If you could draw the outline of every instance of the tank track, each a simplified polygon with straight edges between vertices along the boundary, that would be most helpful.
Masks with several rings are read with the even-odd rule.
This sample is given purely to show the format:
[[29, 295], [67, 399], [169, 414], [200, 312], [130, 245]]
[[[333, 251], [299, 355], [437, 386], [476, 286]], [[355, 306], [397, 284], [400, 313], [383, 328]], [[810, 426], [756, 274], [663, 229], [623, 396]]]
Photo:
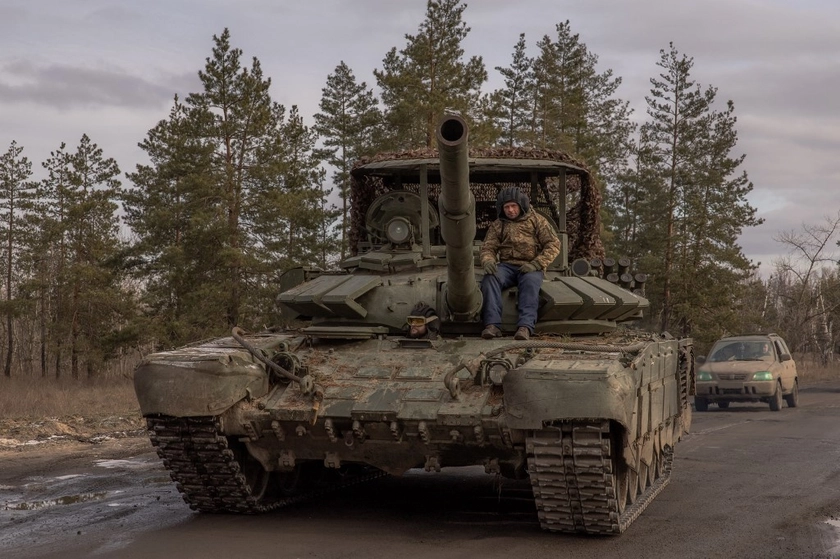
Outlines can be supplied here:
[[670, 478], [673, 454], [669, 449], [662, 453], [659, 475], [632, 504], [628, 503], [623, 511], [619, 511], [619, 502], [616, 497], [618, 485], [611, 452], [612, 444], [609, 421], [577, 421], [563, 423], [554, 428], [535, 431], [526, 439], [528, 469], [542, 529], [559, 532], [597, 534], [620, 534], [633, 522], [667, 484]]
[[251, 514], [262, 513], [305, 501], [332, 491], [388, 475], [378, 470], [369, 470], [359, 475], [344, 475], [340, 481], [318, 486], [305, 491], [289, 492], [273, 499], [255, 495], [243, 470], [243, 465], [230, 445], [228, 439], [221, 431], [218, 416], [181, 418], [164, 416], [147, 418], [147, 427], [151, 441], [186, 503], [193, 509], [201, 512]]

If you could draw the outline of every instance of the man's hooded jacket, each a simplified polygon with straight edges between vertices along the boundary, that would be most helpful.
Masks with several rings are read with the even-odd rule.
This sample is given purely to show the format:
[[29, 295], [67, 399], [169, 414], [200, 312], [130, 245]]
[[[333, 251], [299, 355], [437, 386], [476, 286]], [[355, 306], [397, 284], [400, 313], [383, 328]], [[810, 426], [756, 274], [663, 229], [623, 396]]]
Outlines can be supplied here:
[[[561, 249], [561, 244], [553, 227], [544, 217], [532, 209], [527, 196], [514, 186], [500, 190], [496, 204], [498, 218], [488, 228], [480, 253], [481, 265], [491, 260], [520, 266], [532, 261], [539, 270], [545, 270], [558, 255]], [[504, 205], [511, 201], [516, 202], [521, 210], [519, 216], [513, 220], [508, 219], [503, 210]]]

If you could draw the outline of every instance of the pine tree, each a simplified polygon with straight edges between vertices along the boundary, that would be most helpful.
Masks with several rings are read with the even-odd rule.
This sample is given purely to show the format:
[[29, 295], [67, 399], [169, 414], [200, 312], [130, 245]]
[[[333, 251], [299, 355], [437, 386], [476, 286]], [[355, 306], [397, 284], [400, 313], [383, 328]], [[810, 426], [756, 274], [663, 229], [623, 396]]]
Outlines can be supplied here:
[[615, 98], [622, 79], [613, 77], [611, 68], [599, 73], [597, 69], [598, 57], [590, 52], [577, 34], [572, 33], [570, 22], [566, 21], [555, 26], [556, 37], [544, 36], [537, 44], [539, 55], [532, 61], [533, 81], [528, 81], [531, 112], [527, 141], [535, 147], [565, 150], [583, 159], [593, 170], [598, 178], [609, 184], [617, 181], [619, 172], [626, 167], [631, 151], [631, 139], [635, 128], [630, 119], [631, 112], [628, 102]]
[[123, 202], [126, 224], [133, 230], [136, 240], [126, 255], [125, 265], [143, 284], [142, 297], [145, 313], [138, 328], [164, 346], [179, 345], [207, 336], [208, 332], [221, 331], [226, 325], [219, 310], [225, 308], [226, 298], [217, 287], [223, 283], [223, 263], [219, 257], [219, 248], [223, 245], [227, 228], [223, 218], [222, 198], [212, 177], [212, 159], [216, 149], [213, 143], [204, 141], [199, 133], [203, 125], [195, 122], [187, 107], [176, 98], [168, 118], [159, 122], [139, 145], [150, 159], [150, 165], [138, 165], [136, 171], [127, 175], [135, 187], [124, 191]]
[[[304, 125], [297, 107], [293, 106], [286, 120], [280, 122], [279, 134], [284, 140], [277, 158], [276, 183], [266, 183], [256, 195], [250, 207], [252, 226], [264, 256], [264, 262], [274, 269], [283, 270], [294, 266], [323, 264], [320, 243], [322, 233], [321, 224], [337, 217], [337, 213], [325, 214], [322, 210], [322, 201], [325, 195], [321, 187], [325, 172], [316, 156], [315, 146], [318, 135]], [[337, 252], [337, 241], [332, 252]]]
[[353, 162], [363, 155], [372, 153], [381, 133], [381, 114], [378, 109], [376, 99], [364, 81], [358, 84], [351, 69], [342, 61], [327, 79], [327, 84], [322, 90], [322, 96], [319, 106], [320, 112], [314, 115], [316, 124], [312, 129], [322, 137], [325, 149], [317, 154], [336, 170], [332, 174], [333, 183], [337, 186], [342, 202], [340, 230], [340, 259], [345, 259], [348, 246], [348, 225], [350, 171]]
[[26, 214], [31, 208], [35, 185], [30, 179], [32, 175], [32, 163], [22, 154], [23, 148], [13, 141], [7, 151], [0, 158], [0, 235], [2, 239], [2, 245], [4, 288], [2, 310], [6, 318], [6, 334], [7, 338], [4, 371], [5, 377], [11, 377], [14, 351], [14, 319], [19, 313], [20, 302], [16, 300], [18, 286], [25, 278], [20, 277], [20, 256], [33, 232], [27, 225]]
[[241, 64], [242, 51], [231, 46], [229, 30], [214, 38], [213, 53], [199, 74], [204, 90], [189, 94], [182, 105], [177, 99], [168, 119], [150, 131], [142, 146], [152, 161], [129, 176], [136, 186], [125, 197], [127, 221], [137, 234], [137, 241], [125, 260], [138, 274], [151, 271], [144, 301], [149, 312], [145, 319], [154, 325], [159, 344], [170, 345], [199, 337], [218, 336], [236, 325], [246, 328], [260, 328], [269, 322], [276, 294], [273, 282], [286, 267], [324, 263], [340, 250], [333, 232], [324, 227], [338, 216], [326, 203], [322, 185], [325, 172], [315, 154], [316, 134], [305, 126], [295, 106], [287, 117], [285, 107], [272, 101], [269, 91], [271, 81], [263, 76], [260, 63], [255, 57], [248, 68]]
[[64, 143], [44, 164], [49, 176], [38, 185], [38, 203], [33, 207], [42, 233], [33, 239], [34, 252], [50, 256], [49, 260], [32, 258], [35, 276], [31, 285], [42, 295], [42, 320], [48, 323], [42, 329], [42, 345], [45, 337], [51, 339], [57, 377], [61, 376], [64, 363], [64, 348], [69, 349], [71, 375], [78, 379], [83, 364], [89, 376], [94, 376], [105, 361], [113, 355], [119, 344], [121, 326], [132, 311], [132, 299], [122, 288], [122, 279], [114, 259], [121, 249], [118, 233], [117, 203], [120, 193], [119, 169], [114, 159], [104, 157], [103, 151], [84, 134], [75, 152], [68, 152]]
[[46, 372], [46, 357], [53, 354], [55, 378], [61, 378], [64, 370], [64, 350], [69, 337], [68, 320], [70, 313], [67, 293], [70, 253], [68, 231], [71, 209], [75, 202], [71, 185], [72, 155], [67, 149], [66, 144], [62, 142], [57, 150], [51, 152], [49, 158], [42, 164], [48, 175], [38, 185], [37, 193], [36, 216], [41, 225], [34, 252], [44, 256], [37, 259], [36, 270], [34, 281], [40, 300], [42, 374]]
[[660, 327], [664, 330], [676, 326], [685, 336], [697, 326], [708, 329], [724, 320], [730, 320], [729, 313], [738, 308], [737, 296], [752, 273], [753, 266], [743, 255], [736, 241], [743, 228], [761, 223], [745, 197], [753, 188], [745, 173], [736, 173], [745, 156], [731, 158], [730, 153], [737, 141], [733, 104], [729, 101], [726, 112], [712, 111], [717, 89], [710, 87], [703, 91], [690, 77], [694, 59], [679, 55], [672, 43], [669, 52], [661, 51], [658, 66], [663, 70], [658, 79], [651, 79], [651, 95], [647, 97], [649, 121], [642, 125], [638, 155], [640, 171], [636, 177], [646, 191], [646, 198], [640, 205], [644, 222], [640, 245], [648, 256], [646, 264], [655, 276], [654, 300], [661, 310]]
[[121, 184], [118, 178], [120, 171], [114, 159], [104, 157], [103, 150], [90, 140], [87, 135], [83, 135], [76, 151], [70, 158], [71, 167], [70, 180], [73, 203], [70, 208], [66, 231], [70, 252], [69, 266], [70, 298], [71, 373], [75, 379], [79, 377], [80, 361], [84, 358], [88, 377], [94, 376], [113, 348], [108, 345], [127, 297], [122, 291], [112, 260], [120, 249], [118, 237], [118, 220], [116, 213]]
[[432, 147], [435, 127], [440, 116], [447, 109], [458, 111], [465, 115], [474, 115], [480, 99], [480, 88], [488, 77], [481, 57], [472, 57], [464, 63], [462, 43], [471, 29], [462, 21], [462, 14], [467, 6], [458, 0], [428, 0], [426, 18], [421, 24], [417, 35], [406, 35], [407, 46], [398, 52], [393, 47], [383, 60], [383, 70], [373, 70], [381, 91], [381, 98], [385, 108], [386, 133], [389, 139], [389, 147], [395, 150]]
[[632, 138], [636, 131], [636, 124], [631, 121], [632, 110], [627, 102], [615, 96], [623, 79], [614, 77], [611, 68], [599, 74], [594, 71], [598, 58], [591, 54], [587, 54], [589, 70], [584, 80], [584, 93], [586, 100], [585, 125], [578, 133], [574, 150], [592, 166], [599, 179], [608, 186], [607, 197], [611, 186], [618, 183], [632, 155], [634, 147]]
[[326, 202], [330, 192], [322, 187], [325, 174], [315, 148], [318, 134], [304, 125], [296, 105], [292, 107], [287, 118], [283, 106], [276, 106], [277, 135], [283, 142], [278, 143], [271, 172], [273, 180], [260, 182], [259, 188], [255, 189], [245, 208], [249, 234], [253, 240], [256, 276], [254, 286], [253, 315], [265, 323], [270, 323], [273, 317], [271, 310], [279, 273], [287, 269], [300, 266], [328, 267], [340, 251], [339, 238], [330, 226], [341, 213]]
[[207, 59], [205, 67], [199, 74], [204, 90], [187, 96], [186, 103], [190, 108], [190, 118], [203, 125], [197, 135], [215, 146], [211, 178], [216, 182], [227, 229], [222, 246], [217, 249], [219, 257], [223, 259], [224, 283], [218, 287], [228, 296], [225, 306], [225, 319], [229, 327], [240, 323], [240, 307], [248, 278], [247, 245], [247, 233], [243, 230], [242, 213], [250, 189], [265, 178], [264, 165], [271, 166], [265, 159], [272, 156], [277, 139], [276, 135], [277, 127], [269, 93], [270, 79], [264, 78], [259, 61], [255, 57], [249, 69], [240, 64], [241, 50], [230, 47], [230, 32], [226, 28], [220, 37], [214, 36], [213, 57]]
[[641, 208], [645, 201], [649, 188], [645, 187], [642, 179], [643, 173], [640, 167], [640, 160], [643, 156], [639, 155], [630, 165], [616, 175], [615, 181], [609, 186], [608, 195], [604, 201], [610, 220], [610, 234], [609, 252], [621, 255], [635, 261], [644, 253], [640, 236], [643, 225], [641, 219]]
[[582, 77], [587, 51], [577, 35], [571, 33], [569, 21], [556, 25], [557, 39], [553, 39], [546, 34], [537, 44], [539, 54], [534, 61], [535, 88], [532, 93], [533, 101], [531, 132], [532, 141], [536, 147], [562, 150], [572, 153], [576, 153], [577, 134], [584, 125], [585, 99]]
[[500, 132], [500, 144], [507, 147], [518, 147], [526, 143], [526, 133], [532, 112], [533, 94], [535, 83], [533, 60], [526, 55], [525, 33], [521, 33], [514, 49], [511, 65], [506, 68], [498, 67], [494, 68], [504, 77], [505, 88], [497, 92], [501, 115], [498, 125]]

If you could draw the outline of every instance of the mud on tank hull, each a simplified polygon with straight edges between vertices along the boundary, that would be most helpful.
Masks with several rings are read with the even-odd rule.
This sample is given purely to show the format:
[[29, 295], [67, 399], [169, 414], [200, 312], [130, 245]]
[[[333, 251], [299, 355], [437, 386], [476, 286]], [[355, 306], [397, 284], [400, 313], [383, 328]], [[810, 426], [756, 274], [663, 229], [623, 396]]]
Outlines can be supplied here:
[[136, 391], [152, 440], [188, 505], [202, 512], [262, 512], [308, 498], [325, 489], [421, 467], [431, 472], [444, 467], [484, 465], [487, 473], [530, 478], [541, 526], [548, 531], [621, 534], [669, 480], [673, 447], [690, 426], [689, 390], [694, 378], [691, 341], [649, 336], [601, 338], [562, 343], [551, 337], [529, 341], [460, 339], [431, 341], [389, 337], [358, 341], [318, 341], [287, 333], [248, 336], [246, 341], [262, 355], [295, 374], [315, 381], [308, 392], [278, 376], [231, 337], [198, 346], [148, 356], [135, 372]]

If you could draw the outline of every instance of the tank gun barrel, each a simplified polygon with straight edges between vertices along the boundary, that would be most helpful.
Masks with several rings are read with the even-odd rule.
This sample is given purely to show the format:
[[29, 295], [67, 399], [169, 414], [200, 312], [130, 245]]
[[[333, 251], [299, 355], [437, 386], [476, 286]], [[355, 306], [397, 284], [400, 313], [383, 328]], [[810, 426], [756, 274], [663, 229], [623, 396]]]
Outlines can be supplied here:
[[436, 133], [439, 155], [441, 182], [441, 191], [439, 202], [441, 235], [446, 245], [448, 283], [446, 295], [446, 303], [454, 320], [465, 321], [474, 317], [480, 310], [482, 303], [481, 294], [475, 279], [473, 248], [473, 242], [476, 232], [475, 200], [469, 188], [468, 137], [469, 131], [465, 120], [459, 115], [447, 114], [440, 121]]

